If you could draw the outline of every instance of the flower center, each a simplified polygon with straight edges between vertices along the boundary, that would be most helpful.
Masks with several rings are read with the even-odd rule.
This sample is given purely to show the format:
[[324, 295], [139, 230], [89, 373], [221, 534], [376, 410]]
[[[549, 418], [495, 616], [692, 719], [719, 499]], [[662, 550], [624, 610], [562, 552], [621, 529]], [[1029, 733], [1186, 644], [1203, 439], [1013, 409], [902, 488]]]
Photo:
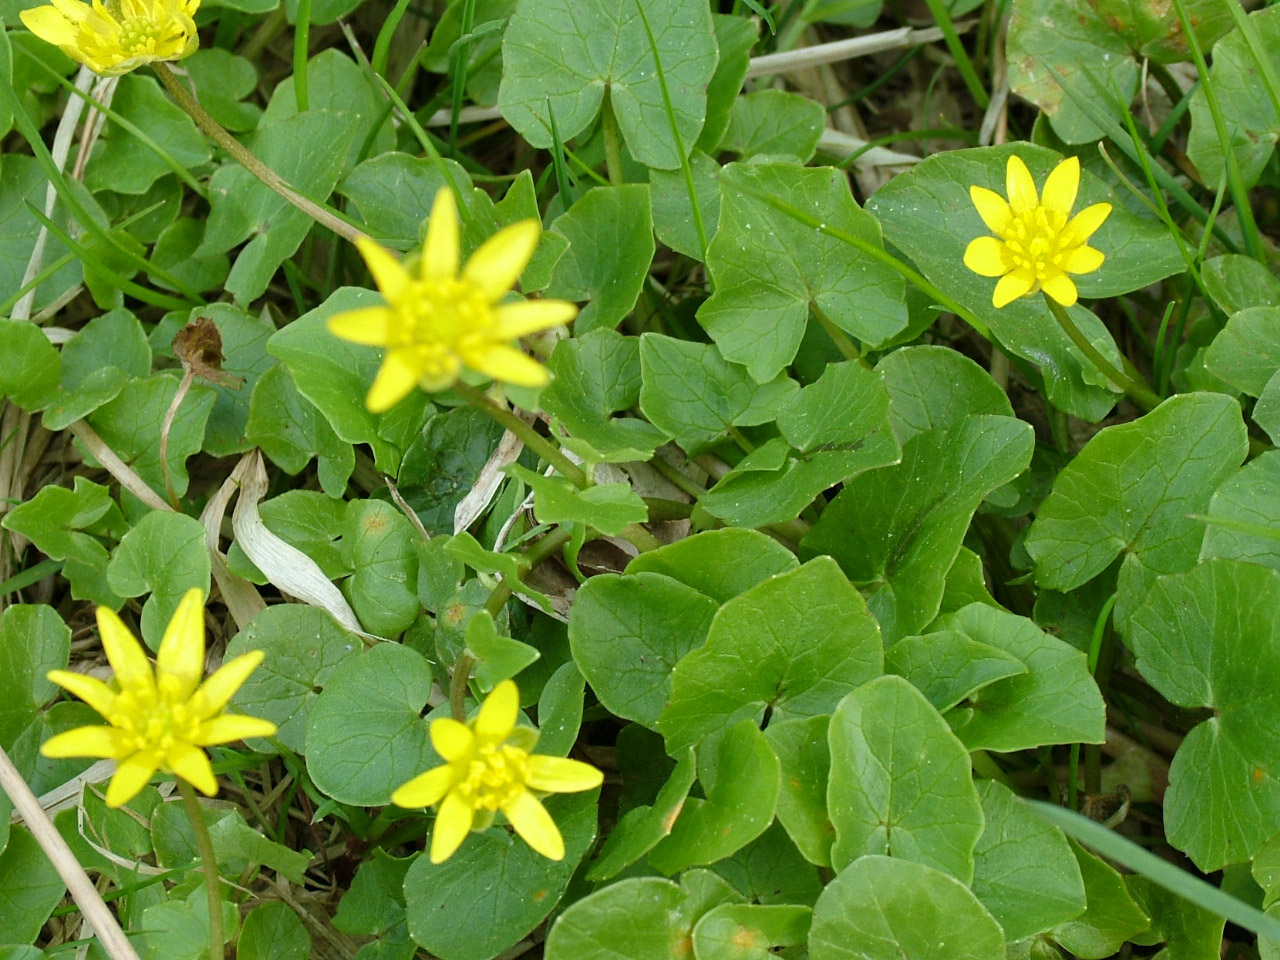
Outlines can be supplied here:
[[1066, 230], [1067, 218], [1065, 214], [1039, 206], [1015, 217], [1003, 238], [1016, 268], [1028, 269], [1038, 277], [1042, 277], [1052, 269], [1061, 269], [1063, 260], [1075, 245], [1072, 241], [1071, 231]]
[[491, 304], [470, 284], [459, 279], [414, 281], [408, 294], [400, 304], [403, 322], [397, 331], [400, 346], [456, 346], [460, 341], [488, 331], [493, 326], [493, 312]]
[[115, 703], [116, 715], [111, 719], [114, 725], [132, 738], [135, 749], [140, 750], [151, 748], [164, 752], [179, 743], [191, 743], [201, 722], [186, 703], [173, 703], [151, 691], [124, 690], [118, 696]]
[[487, 744], [478, 749], [475, 757], [468, 765], [465, 777], [456, 788], [460, 797], [474, 809], [498, 810], [512, 801], [526, 788], [528, 752], [506, 744], [497, 745]]
[[155, 54], [163, 32], [162, 26], [151, 17], [131, 17], [124, 19], [120, 26], [119, 47], [122, 53], [131, 56], [138, 56]]

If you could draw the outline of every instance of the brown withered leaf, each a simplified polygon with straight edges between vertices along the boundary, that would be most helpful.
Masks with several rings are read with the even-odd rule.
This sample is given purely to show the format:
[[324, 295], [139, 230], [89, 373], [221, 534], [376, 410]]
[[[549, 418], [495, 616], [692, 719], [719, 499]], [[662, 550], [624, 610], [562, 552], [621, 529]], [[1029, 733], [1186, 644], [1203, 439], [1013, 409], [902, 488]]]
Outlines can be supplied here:
[[194, 376], [227, 388], [236, 389], [244, 384], [244, 378], [222, 370], [221, 366], [224, 361], [220, 331], [210, 317], [199, 316], [181, 329], [172, 342], [173, 350], [185, 369]]

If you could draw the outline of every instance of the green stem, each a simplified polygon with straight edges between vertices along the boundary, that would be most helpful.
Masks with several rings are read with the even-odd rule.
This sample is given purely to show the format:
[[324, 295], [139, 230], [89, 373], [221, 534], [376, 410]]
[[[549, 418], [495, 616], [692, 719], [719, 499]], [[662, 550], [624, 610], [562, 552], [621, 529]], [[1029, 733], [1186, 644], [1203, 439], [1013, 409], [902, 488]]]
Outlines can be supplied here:
[[224, 942], [222, 902], [217, 861], [209, 829], [193, 787], [179, 777], [176, 782], [187, 814], [191, 822], [202, 863], [202, 869], [208, 902], [209, 918], [209, 960], [224, 960]]
[[166, 63], [158, 61], [152, 64], [153, 70], [178, 105], [190, 115], [200, 129], [221, 148], [267, 187], [320, 224], [352, 243], [364, 234], [329, 211], [305, 197], [250, 152], [200, 106], [193, 96], [186, 90]]
[[606, 162], [606, 168], [610, 182], [616, 186], [625, 183], [623, 169], [620, 134], [617, 119], [612, 106], [610, 92], [606, 90], [603, 105], [602, 119]]
[[484, 412], [520, 439], [541, 458], [553, 466], [567, 479], [580, 489], [584, 489], [590, 485], [585, 473], [575, 464], [570, 461], [558, 447], [539, 434], [510, 410], [498, 405], [482, 391], [459, 380], [452, 388], [457, 393], [473, 405]]
[[1075, 345], [1094, 366], [1097, 370], [1145, 411], [1154, 410], [1161, 402], [1161, 398], [1152, 391], [1146, 384], [1135, 381], [1119, 370], [1105, 358], [1082, 333], [1063, 307], [1046, 294], [1044, 298], [1059, 325]]
[[295, 25], [295, 33], [293, 53], [293, 61], [295, 92], [295, 100], [297, 112], [302, 113], [309, 109], [308, 61], [312, 0], [299, 0]]
[[464, 650], [455, 664], [450, 682], [449, 701], [453, 718], [459, 722], [466, 722], [466, 709], [465, 705], [470, 673], [476, 662], [474, 657]]
[[815, 303], [810, 305], [810, 309], [826, 333], [845, 360], [856, 361], [862, 366], [869, 369], [869, 365], [851, 338], [841, 329]]
[[642, 553], [651, 551], [659, 548], [663, 545], [658, 539], [639, 523], [631, 523], [621, 532], [621, 536], [630, 542]]

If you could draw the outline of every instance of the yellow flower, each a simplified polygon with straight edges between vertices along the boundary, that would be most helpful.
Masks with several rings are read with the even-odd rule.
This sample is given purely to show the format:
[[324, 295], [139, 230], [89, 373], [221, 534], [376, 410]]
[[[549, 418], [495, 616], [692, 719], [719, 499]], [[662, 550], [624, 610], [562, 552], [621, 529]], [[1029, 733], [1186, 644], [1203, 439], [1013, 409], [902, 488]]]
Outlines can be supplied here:
[[133, 798], [158, 769], [174, 774], [212, 797], [218, 790], [207, 754], [200, 748], [255, 737], [273, 736], [277, 725], [257, 717], [223, 714], [226, 703], [263, 659], [262, 651], [251, 651], [223, 665], [203, 683], [205, 650], [203, 596], [198, 588], [186, 592], [163, 636], [154, 671], [140, 643], [112, 610], [99, 606], [96, 613], [103, 646], [115, 674], [113, 686], [87, 675], [61, 670], [50, 671], [47, 678], [84, 700], [107, 720], [108, 726], [84, 726], [56, 735], [44, 743], [41, 753], [52, 758], [79, 757], [114, 758], [118, 765], [106, 795], [107, 806], [117, 807]]
[[92, 5], [75, 0], [52, 0], [52, 5], [20, 11], [21, 22], [35, 35], [59, 48], [70, 57], [104, 76], [121, 75], [147, 62], [181, 60], [196, 51], [198, 36], [194, 18], [200, 0], [105, 0], [92, 0]]
[[538, 738], [535, 730], [516, 726], [519, 698], [515, 683], [505, 679], [487, 696], [476, 718], [464, 724], [450, 718], [435, 719], [429, 727], [433, 747], [447, 763], [429, 770], [399, 787], [391, 796], [393, 804], [413, 809], [438, 804], [429, 859], [434, 863], [441, 863], [455, 852], [470, 831], [489, 828], [495, 812], [500, 810], [518, 833], [538, 853], [552, 860], [564, 859], [564, 841], [554, 821], [533, 792], [577, 792], [593, 789], [603, 782], [602, 772], [579, 761], [529, 753]]
[[510, 343], [518, 337], [571, 321], [578, 308], [567, 301], [543, 299], [499, 305], [517, 281], [536, 249], [541, 227], [533, 218], [505, 227], [479, 247], [459, 272], [459, 229], [454, 195], [447, 187], [437, 192], [428, 223], [428, 233], [415, 277], [389, 252], [367, 237], [358, 238], [356, 244], [388, 305], [341, 312], [328, 320], [328, 330], [336, 336], [352, 342], [389, 348], [365, 402], [369, 410], [376, 413], [389, 409], [418, 386], [430, 392], [450, 388], [465, 366], [500, 381], [525, 386], [541, 386], [549, 380], [545, 368]]
[[1093, 204], [1070, 218], [1080, 182], [1080, 166], [1077, 157], [1066, 158], [1050, 173], [1044, 185], [1043, 196], [1038, 197], [1034, 181], [1023, 160], [1012, 154], [1007, 162], [1007, 201], [989, 189], [971, 185], [969, 193], [980, 216], [996, 237], [979, 237], [968, 244], [963, 262], [972, 271], [986, 277], [1000, 277], [991, 302], [997, 309], [1020, 297], [1042, 290], [1065, 308], [1075, 304], [1079, 293], [1068, 275], [1093, 272], [1103, 264], [1104, 254], [1086, 244], [1089, 238], [1101, 226], [1113, 208], [1107, 203]]

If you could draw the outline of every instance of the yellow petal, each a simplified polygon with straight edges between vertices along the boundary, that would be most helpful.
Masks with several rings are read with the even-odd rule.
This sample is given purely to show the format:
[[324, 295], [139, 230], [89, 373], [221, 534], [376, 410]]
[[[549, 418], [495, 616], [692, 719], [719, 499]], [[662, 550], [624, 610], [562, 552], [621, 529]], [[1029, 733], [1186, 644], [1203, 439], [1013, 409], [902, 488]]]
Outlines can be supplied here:
[[208, 757], [203, 750], [189, 744], [176, 744], [167, 751], [165, 758], [165, 764], [169, 770], [208, 796], [214, 796], [218, 789], [216, 780]]
[[136, 753], [118, 762], [116, 770], [109, 785], [106, 795], [106, 802], [109, 807], [119, 807], [135, 797], [159, 767], [159, 759], [154, 750], [144, 750]]
[[1097, 249], [1087, 246], [1081, 246], [1069, 252], [1062, 263], [1062, 269], [1067, 272], [1077, 274], [1089, 273], [1098, 269], [1105, 260], [1105, 255]]
[[591, 765], [573, 760], [542, 755], [531, 755], [527, 762], [527, 783], [530, 788], [544, 792], [560, 793], [585, 791], [600, 786], [603, 780], [603, 773]]
[[538, 853], [552, 860], [562, 860], [565, 853], [563, 839], [553, 819], [543, 806], [532, 794], [526, 790], [518, 793], [513, 800], [502, 807], [502, 811], [520, 836]]
[[206, 680], [193, 696], [190, 702], [190, 708], [199, 719], [206, 720], [219, 713], [252, 672], [260, 665], [264, 657], [263, 651], [250, 651], [225, 663]]
[[534, 252], [541, 234], [541, 226], [536, 220], [530, 219], [506, 227], [483, 243], [469, 259], [463, 271], [463, 278], [471, 283], [491, 302], [496, 302], [515, 285]]
[[88, 4], [83, 3], [78, 0], [52, 0], [52, 7], [72, 24], [78, 25], [90, 17], [92, 7]]
[[138, 641], [115, 613], [107, 607], [99, 606], [96, 613], [103, 648], [114, 671], [116, 680], [122, 689], [150, 691], [154, 689], [154, 676], [151, 665]]
[[430, 862], [438, 864], [449, 858], [459, 847], [470, 831], [474, 820], [474, 810], [458, 797], [456, 793], [450, 793], [442, 801], [434, 824], [430, 854]]
[[386, 307], [376, 306], [355, 309], [336, 314], [327, 320], [326, 327], [330, 333], [341, 339], [363, 345], [378, 346], [388, 346], [391, 341], [390, 336], [394, 326], [396, 315]]
[[1070, 231], [1074, 241], [1078, 243], [1085, 243], [1107, 218], [1112, 210], [1111, 204], [1103, 202], [1085, 208], [1068, 222], [1066, 229]]
[[1076, 286], [1065, 273], [1058, 272], [1043, 279], [1042, 287], [1047, 295], [1064, 307], [1069, 307], [1077, 303], [1078, 295]]
[[76, 27], [50, 5], [21, 11], [18, 16], [29, 31], [41, 39], [56, 46], [74, 44], [77, 37]]
[[1006, 186], [1010, 207], [1015, 215], [1027, 212], [1035, 208], [1039, 203], [1034, 181], [1026, 165], [1017, 154], [1012, 154], [1007, 161]]
[[1014, 300], [1031, 292], [1035, 286], [1035, 277], [1028, 271], [1020, 269], [1012, 272], [1001, 278], [997, 284], [992, 298], [993, 306], [1001, 308]]
[[986, 188], [974, 185], [970, 187], [971, 200], [987, 227], [995, 233], [1001, 235], [1005, 233], [1013, 214], [1007, 201], [997, 193]]
[[379, 289], [387, 300], [394, 303], [401, 299], [412, 282], [411, 278], [392, 253], [366, 236], [362, 235], [356, 238], [355, 243]]
[[194, 742], [202, 746], [218, 745], [247, 739], [251, 737], [267, 737], [274, 736], [278, 730], [276, 724], [261, 718], [239, 714], [224, 714], [205, 721], [198, 728]]
[[405, 398], [417, 385], [422, 374], [414, 361], [414, 352], [407, 349], [396, 349], [389, 352], [385, 357], [366, 398], [366, 406], [369, 411], [376, 414], [385, 412]]
[[125, 742], [126, 735], [114, 727], [106, 726], [83, 726], [53, 736], [41, 746], [41, 752], [45, 757], [56, 758], [80, 757], [111, 758], [126, 755], [132, 750]]
[[424, 808], [439, 803], [453, 783], [454, 770], [447, 764], [431, 769], [415, 777], [398, 788], [391, 794], [391, 802], [407, 809]]
[[172, 703], [185, 702], [199, 685], [204, 675], [205, 642], [204, 595], [200, 589], [192, 588], [184, 595], [167, 627], [157, 654], [156, 669], [156, 682], [161, 692]]
[[475, 736], [466, 725], [446, 716], [432, 721], [429, 732], [433, 748], [447, 762], [457, 761], [467, 756], [473, 750], [475, 743]]
[[501, 305], [494, 309], [495, 324], [493, 332], [494, 339], [513, 340], [528, 334], [570, 322], [578, 312], [577, 306], [567, 301], [548, 299], [541, 299]]
[[490, 377], [495, 380], [520, 386], [537, 387], [547, 384], [550, 379], [548, 372], [540, 363], [514, 347], [498, 343], [489, 343], [466, 351], [464, 359], [469, 367]]
[[1011, 264], [1007, 263], [1005, 254], [1006, 250], [1005, 244], [993, 237], [978, 237], [969, 243], [964, 254], [964, 263], [967, 268], [983, 277], [999, 277], [1011, 270]]
[[519, 709], [519, 694], [515, 683], [508, 679], [497, 684], [485, 699], [475, 721], [475, 734], [479, 740], [489, 742], [502, 742], [508, 737], [515, 726]]
[[460, 260], [459, 226], [456, 200], [450, 187], [443, 187], [436, 194], [428, 220], [428, 227], [419, 270], [423, 279], [453, 278], [457, 276]]
[[1044, 185], [1041, 200], [1042, 206], [1068, 217], [1076, 199], [1080, 180], [1080, 167], [1079, 158], [1072, 156], [1061, 161], [1049, 175]]
[[97, 678], [64, 670], [51, 670], [46, 675], [48, 680], [64, 688], [88, 704], [105, 718], [109, 719], [117, 694], [105, 683]]

